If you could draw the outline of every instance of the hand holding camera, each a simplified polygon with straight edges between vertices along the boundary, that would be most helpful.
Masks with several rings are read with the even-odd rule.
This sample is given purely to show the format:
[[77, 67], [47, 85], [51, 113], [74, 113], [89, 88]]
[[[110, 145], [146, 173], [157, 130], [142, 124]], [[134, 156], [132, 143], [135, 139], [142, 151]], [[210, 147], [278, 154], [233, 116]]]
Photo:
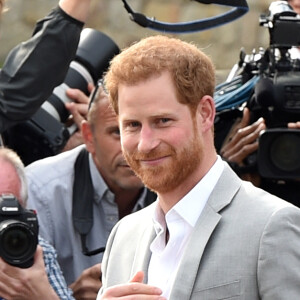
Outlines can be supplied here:
[[0, 287], [0, 298], [6, 299], [33, 300], [40, 300], [43, 294], [43, 300], [49, 299], [50, 300], [59, 300], [58, 296], [53, 289], [50, 284], [47, 277], [46, 270], [43, 258], [43, 251], [41, 246], [38, 246], [34, 255], [34, 264], [30, 267], [25, 269], [23, 268], [16, 267], [6, 263], [1, 257], [0, 260], [0, 282], [2, 283]]
[[0, 257], [9, 264], [21, 268], [27, 268], [32, 266], [34, 254], [38, 243], [38, 222], [36, 214], [31, 210], [24, 209], [13, 194], [2, 194], [0, 197]]
[[258, 137], [262, 130], [266, 129], [265, 121], [262, 117], [252, 124], [250, 124], [250, 112], [248, 108], [244, 108], [242, 120], [238, 119], [236, 124], [232, 128], [232, 129], [225, 140], [221, 149], [220, 153], [222, 157], [232, 162], [236, 163], [240, 166], [244, 166], [244, 160], [252, 153], [258, 149]]
[[[69, 111], [70, 115], [65, 125], [68, 127], [72, 126], [76, 126], [77, 130], [71, 135], [63, 149], [60, 151], [62, 152], [70, 150], [84, 143], [84, 142], [81, 130], [81, 125], [83, 120], [86, 120], [88, 111], [89, 101], [89, 97], [83, 92], [79, 89], [70, 88], [66, 90], [66, 93], [69, 98], [73, 100], [73, 102], [69, 102], [65, 103], [65, 108]], [[90, 94], [95, 86], [91, 83], [88, 83], [88, 90]]]

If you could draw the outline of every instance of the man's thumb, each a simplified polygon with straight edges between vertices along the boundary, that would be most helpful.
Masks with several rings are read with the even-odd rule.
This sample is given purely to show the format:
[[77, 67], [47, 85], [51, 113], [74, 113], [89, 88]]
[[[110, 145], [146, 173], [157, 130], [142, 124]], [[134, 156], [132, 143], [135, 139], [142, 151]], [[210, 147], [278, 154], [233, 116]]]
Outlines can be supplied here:
[[39, 265], [39, 266], [43, 265], [43, 267], [45, 267], [44, 263], [43, 254], [43, 250], [41, 246], [39, 245], [38, 244], [34, 257], [34, 263], [35, 265]]
[[130, 281], [131, 282], [135, 282], [142, 283], [144, 278], [144, 272], [142, 271], [138, 271], [133, 277]]

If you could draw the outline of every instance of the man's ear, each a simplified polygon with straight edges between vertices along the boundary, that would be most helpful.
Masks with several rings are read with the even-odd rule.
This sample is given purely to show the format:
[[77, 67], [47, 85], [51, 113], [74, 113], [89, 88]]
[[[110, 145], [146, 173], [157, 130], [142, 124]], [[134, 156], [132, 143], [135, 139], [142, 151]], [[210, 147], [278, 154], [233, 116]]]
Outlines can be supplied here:
[[82, 129], [81, 127], [82, 134], [84, 141], [85, 144], [87, 149], [90, 153], [92, 153], [94, 152], [94, 148], [93, 135], [91, 127], [88, 121], [84, 120], [83, 122], [82, 120]]
[[215, 113], [216, 113], [215, 108], [215, 104], [213, 99], [211, 96], [205, 95], [200, 101], [197, 108], [197, 114], [199, 117], [198, 119], [200, 123], [202, 132], [204, 132], [211, 129], [214, 125]]

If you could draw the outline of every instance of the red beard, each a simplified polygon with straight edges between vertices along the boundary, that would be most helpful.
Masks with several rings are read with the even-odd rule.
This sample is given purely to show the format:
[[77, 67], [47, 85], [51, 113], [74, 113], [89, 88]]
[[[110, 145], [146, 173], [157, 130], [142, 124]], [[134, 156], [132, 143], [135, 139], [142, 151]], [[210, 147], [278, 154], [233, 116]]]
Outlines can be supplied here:
[[[198, 134], [194, 134], [194, 138], [183, 148], [177, 151], [174, 147], [168, 144], [164, 144], [167, 148], [162, 150], [156, 149], [148, 153], [141, 153], [136, 150], [131, 154], [123, 149], [123, 152], [126, 159], [131, 168], [147, 187], [158, 193], [166, 193], [176, 188], [191, 174], [197, 169], [203, 156], [203, 149], [201, 141]], [[158, 165], [153, 166], [141, 164], [141, 160], [157, 159], [168, 156], [167, 160]]]

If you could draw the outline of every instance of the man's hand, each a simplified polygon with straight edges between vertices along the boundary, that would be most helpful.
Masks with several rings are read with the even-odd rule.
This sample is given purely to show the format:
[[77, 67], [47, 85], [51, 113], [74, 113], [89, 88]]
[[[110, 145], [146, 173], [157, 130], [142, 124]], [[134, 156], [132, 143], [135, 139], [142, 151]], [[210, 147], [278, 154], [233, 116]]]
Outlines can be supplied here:
[[288, 123], [288, 128], [293, 129], [300, 129], [300, 121], [296, 122], [291, 123], [293, 122]]
[[[70, 114], [70, 117], [67, 122], [66, 126], [68, 127], [75, 123], [78, 129], [72, 135], [63, 149], [62, 152], [72, 149], [84, 143], [81, 130], [81, 125], [83, 120], [86, 120], [88, 111], [89, 97], [84, 94], [81, 90], [77, 89], [71, 89], [71, 88], [66, 91], [67, 96], [73, 100], [73, 102], [69, 102], [65, 103], [65, 106], [68, 110]], [[90, 93], [94, 87], [93, 84], [89, 83], [88, 89]]]
[[245, 108], [243, 112], [243, 118], [232, 130], [227, 141], [222, 147], [220, 151], [221, 156], [227, 160], [231, 162], [237, 163], [238, 165], [243, 166], [243, 162], [246, 157], [258, 149], [258, 139], [260, 132], [266, 128], [265, 122], [263, 118], [258, 119], [255, 123], [249, 125], [250, 119], [250, 112], [248, 108]]
[[38, 245], [34, 258], [34, 264], [29, 268], [25, 268], [25, 269], [12, 266], [8, 264], [0, 257], [0, 297], [1, 297], [7, 300], [47, 300], [45, 299], [54, 300], [59, 300], [59, 298], [49, 283], [45, 268], [43, 257], [43, 252], [42, 248]]
[[73, 295], [76, 300], [92, 300], [96, 299], [98, 292], [102, 285], [101, 280], [101, 264], [99, 263], [83, 271], [79, 278], [73, 283], [69, 286], [73, 291]]
[[88, 19], [89, 11], [91, 0], [60, 0], [59, 2], [59, 6], [69, 15], [78, 20], [82, 22], [84, 22]]
[[143, 299], [152, 300], [166, 300], [166, 298], [161, 296], [162, 292], [159, 288], [145, 284], [143, 283], [144, 275], [143, 271], [138, 271], [134, 276], [127, 284], [118, 285], [107, 288], [101, 296], [96, 299], [99, 300], [120, 299], [135, 299], [139, 300]]
[[[249, 125], [250, 121], [250, 112], [248, 108], [244, 108], [243, 116], [240, 122], [234, 125], [231, 131], [223, 145], [220, 151], [221, 156], [229, 162], [232, 162], [238, 164], [238, 166], [243, 167], [245, 158], [254, 152], [258, 149], [258, 139], [260, 134], [262, 130], [266, 129], [266, 125], [263, 118], [258, 119], [255, 123]], [[256, 186], [260, 186], [261, 180], [259, 173], [256, 172], [252, 173], [245, 173], [240, 175], [241, 178], [245, 180], [250, 181]]]

